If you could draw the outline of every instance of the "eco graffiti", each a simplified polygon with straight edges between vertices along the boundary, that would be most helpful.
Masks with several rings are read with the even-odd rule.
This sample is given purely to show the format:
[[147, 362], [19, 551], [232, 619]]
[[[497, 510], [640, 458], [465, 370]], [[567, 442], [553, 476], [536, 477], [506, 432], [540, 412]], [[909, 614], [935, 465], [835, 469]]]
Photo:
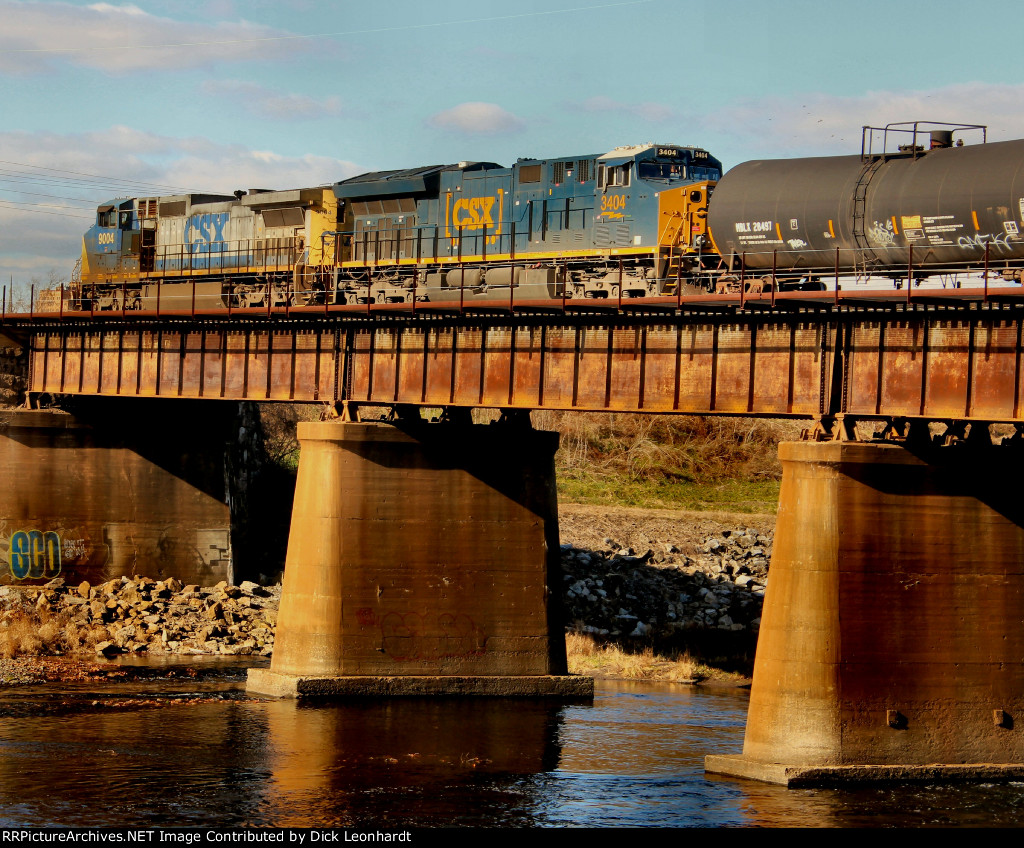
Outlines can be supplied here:
[[11, 573], [17, 579], [37, 579], [41, 578], [52, 579], [61, 573], [61, 540], [59, 535], [52, 531], [29, 530], [16, 532], [11, 535], [9, 551]]

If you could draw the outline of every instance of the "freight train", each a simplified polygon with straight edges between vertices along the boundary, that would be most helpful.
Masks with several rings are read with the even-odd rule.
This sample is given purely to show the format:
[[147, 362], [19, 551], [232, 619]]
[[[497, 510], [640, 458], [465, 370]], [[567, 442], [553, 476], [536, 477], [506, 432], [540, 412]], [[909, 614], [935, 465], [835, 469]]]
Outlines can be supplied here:
[[252, 189], [229, 195], [185, 195], [120, 199], [98, 206], [96, 223], [84, 235], [80, 277], [74, 281], [69, 309], [225, 308], [494, 300], [524, 302], [574, 298], [644, 298], [778, 287], [823, 288], [826, 277], [902, 279], [949, 273], [970, 275], [980, 269], [1020, 282], [1024, 257], [1024, 140], [967, 145], [952, 143], [958, 126], [925, 131], [918, 123], [886, 127], [885, 133], [910, 132], [910, 143], [875, 154], [864, 144], [860, 155], [745, 162], [723, 176], [721, 162], [701, 147], [661, 144], [622, 147], [603, 154], [517, 161], [512, 167], [476, 162], [369, 173], [328, 186], [282, 191]]

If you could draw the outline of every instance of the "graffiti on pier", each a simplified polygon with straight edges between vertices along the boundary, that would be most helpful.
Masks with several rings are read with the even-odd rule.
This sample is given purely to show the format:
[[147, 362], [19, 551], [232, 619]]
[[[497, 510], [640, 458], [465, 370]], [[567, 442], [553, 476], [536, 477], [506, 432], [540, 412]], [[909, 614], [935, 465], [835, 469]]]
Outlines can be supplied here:
[[17, 580], [53, 579], [61, 574], [64, 566], [86, 558], [88, 550], [86, 538], [70, 538], [61, 531], [19, 530], [8, 533], [5, 528], [0, 528], [0, 557], [4, 542], [7, 546], [7, 556], [11, 575]]
[[356, 619], [361, 628], [378, 628], [381, 635], [381, 649], [391, 658], [397, 661], [433, 661], [450, 658], [465, 658], [481, 656], [486, 652], [486, 636], [469, 615], [445, 613], [388, 613], [380, 617], [370, 608], [361, 608], [356, 611]]
[[9, 555], [10, 570], [15, 579], [53, 579], [61, 573], [61, 540], [59, 535], [52, 531], [43, 532], [38, 530], [20, 530], [10, 536]]

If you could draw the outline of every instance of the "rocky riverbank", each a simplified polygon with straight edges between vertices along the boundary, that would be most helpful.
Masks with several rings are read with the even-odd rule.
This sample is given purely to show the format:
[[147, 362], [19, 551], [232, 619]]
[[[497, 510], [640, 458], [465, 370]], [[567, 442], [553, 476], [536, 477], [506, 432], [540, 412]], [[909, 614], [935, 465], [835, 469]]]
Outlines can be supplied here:
[[68, 587], [60, 577], [41, 587], [0, 587], [0, 656], [12, 657], [21, 654], [97, 654], [109, 657], [121, 654], [206, 654], [271, 656], [281, 587], [263, 587], [249, 581], [235, 587], [223, 582], [210, 588], [183, 584], [173, 578], [159, 582], [145, 577], [122, 577], [93, 587], [88, 583]]
[[[752, 659], [772, 550], [771, 516], [700, 515], [603, 508], [599, 515], [584, 507], [562, 509], [561, 598], [566, 630], [632, 651], [650, 647], [658, 652], [689, 651], [700, 657], [739, 660]], [[8, 662], [13, 657], [60, 655], [100, 659], [123, 655], [231, 656], [268, 657], [272, 654], [280, 588], [248, 582], [203, 587], [140, 577], [123, 577], [95, 586], [85, 583], [69, 587], [61, 577], [41, 587], [0, 587], [0, 659], [0, 682], [24, 682], [25, 670]]]
[[705, 631], [752, 632], [758, 631], [772, 548], [772, 534], [743, 526], [725, 528], [704, 540], [699, 551], [690, 556], [675, 542], [663, 542], [639, 551], [607, 536], [601, 549], [580, 549], [568, 543], [562, 545], [563, 597], [568, 629], [602, 638], [647, 640], [656, 645], [687, 641], [681, 638]]

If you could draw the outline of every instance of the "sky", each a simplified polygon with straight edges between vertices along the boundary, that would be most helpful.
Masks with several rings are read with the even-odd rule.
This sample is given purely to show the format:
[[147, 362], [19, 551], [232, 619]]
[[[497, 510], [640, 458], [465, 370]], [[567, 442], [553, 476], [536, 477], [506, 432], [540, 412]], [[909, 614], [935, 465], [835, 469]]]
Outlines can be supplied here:
[[729, 168], [748, 159], [859, 154], [862, 126], [918, 119], [987, 125], [989, 141], [1024, 137], [1024, 74], [1019, 56], [1024, 23], [1018, 0], [964, 0], [826, 2], [815, 0], [413, 0], [140, 0], [134, 3], [0, 0], [0, 283], [20, 288], [68, 279], [97, 205], [115, 197], [322, 185], [367, 171], [481, 160], [510, 165], [518, 158], [600, 154], [620, 145], [654, 142], [705, 147]]

